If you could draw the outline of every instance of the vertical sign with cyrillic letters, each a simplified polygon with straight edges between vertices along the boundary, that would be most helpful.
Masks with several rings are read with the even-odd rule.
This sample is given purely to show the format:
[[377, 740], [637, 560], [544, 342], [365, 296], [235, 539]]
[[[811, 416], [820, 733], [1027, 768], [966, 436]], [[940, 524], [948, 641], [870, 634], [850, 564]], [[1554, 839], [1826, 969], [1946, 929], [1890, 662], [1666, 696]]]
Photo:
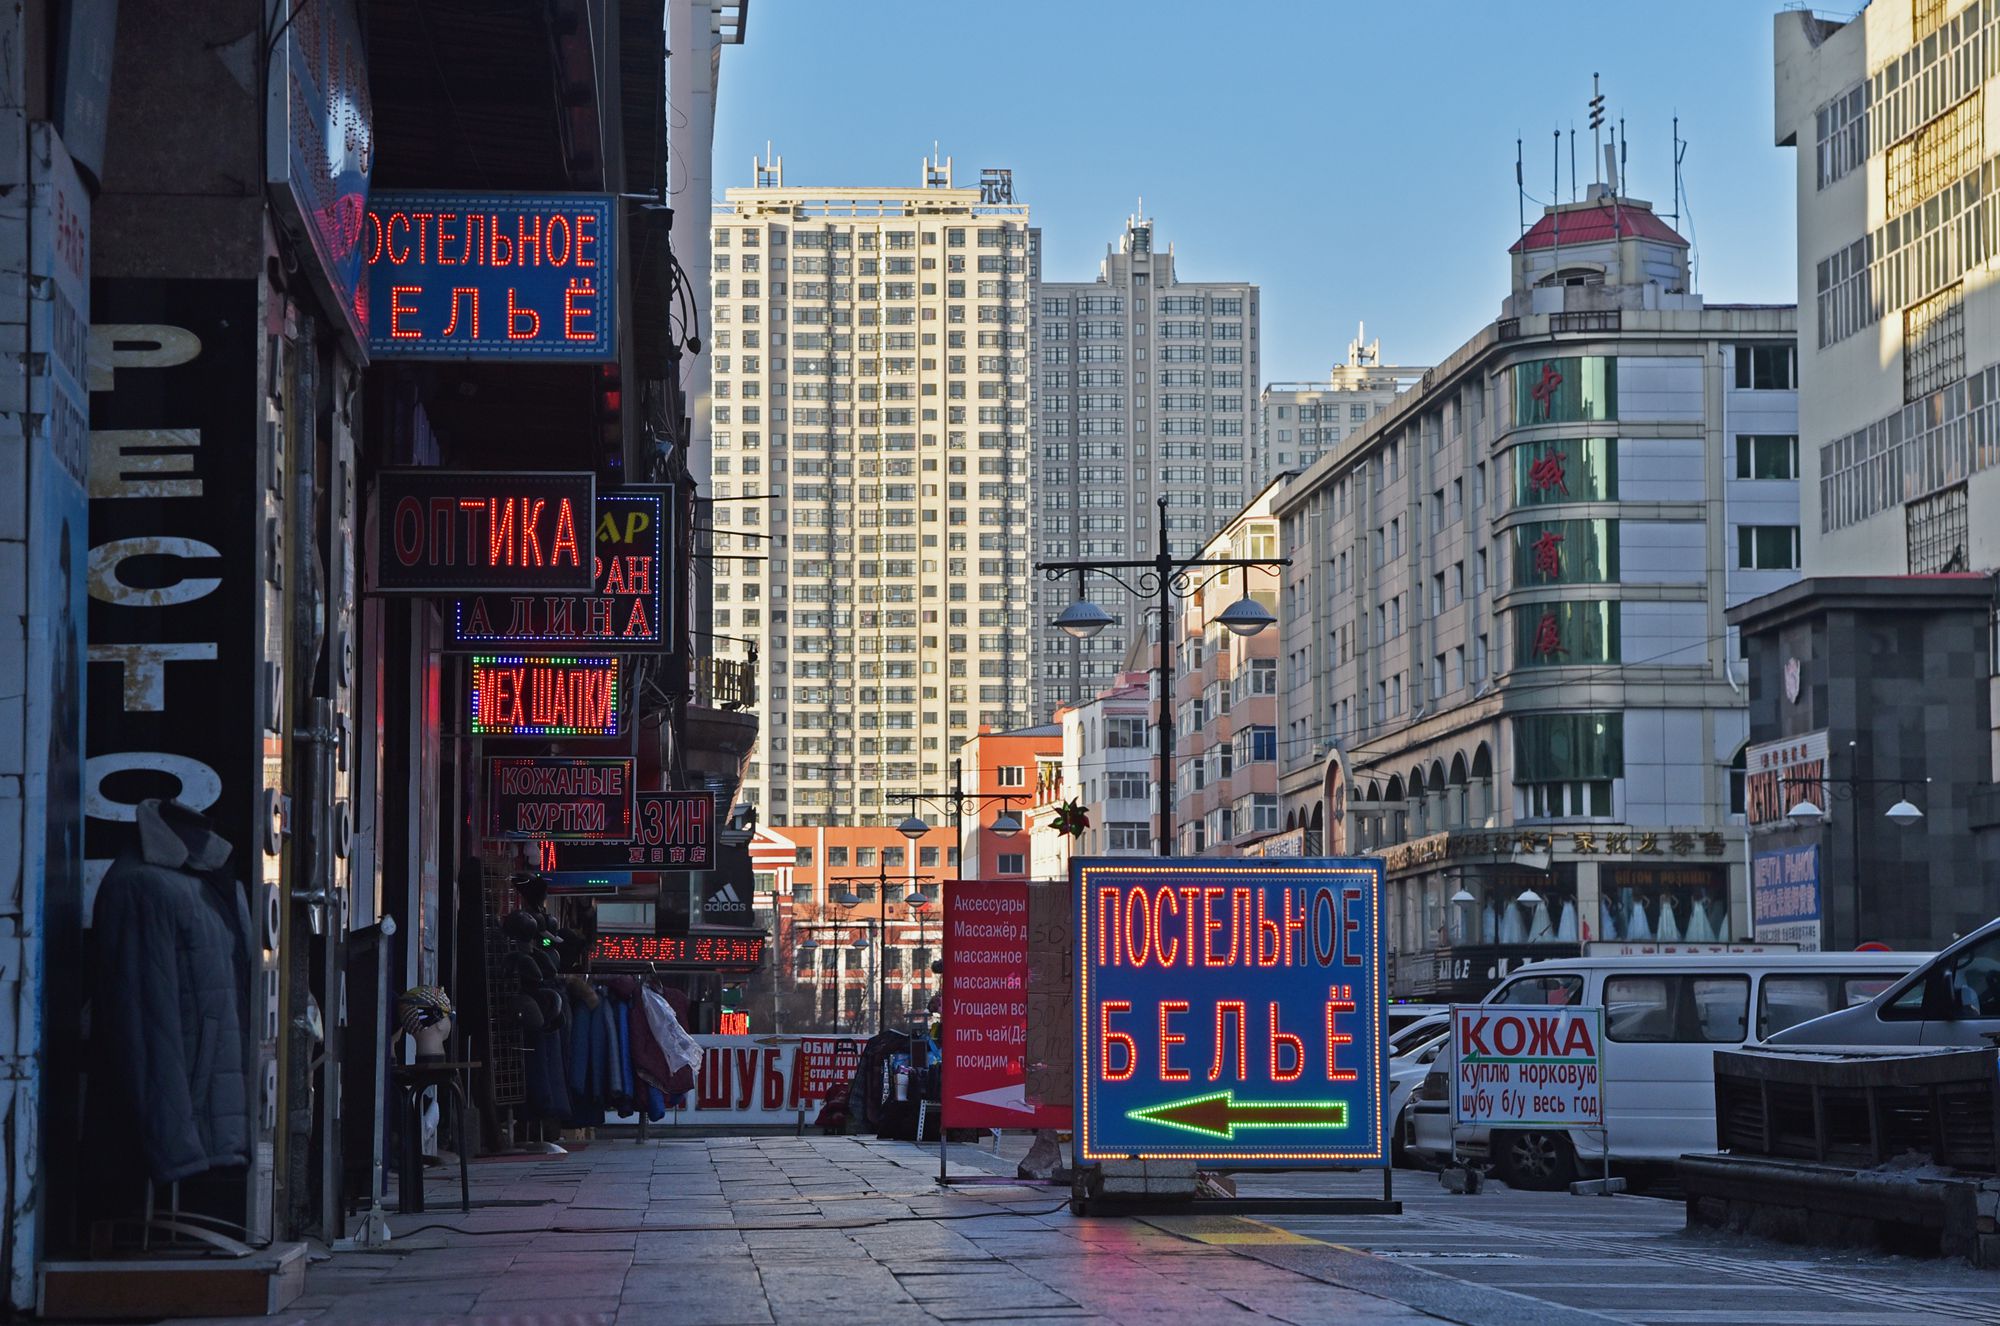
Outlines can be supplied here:
[[1213, 1161], [1235, 1167], [1319, 1163], [1375, 1167], [1389, 1164], [1390, 1144], [1382, 1109], [1386, 1000], [1381, 922], [1383, 866], [1381, 858], [1258, 860], [1102, 858], [1072, 861], [1078, 940], [1078, 1055], [1075, 1152], [1079, 1164], [1131, 1158]]
[[1067, 1128], [1071, 1110], [1061, 1106], [1039, 1106], [1027, 1100], [1029, 885], [1026, 881], [966, 881], [952, 882], [943, 892], [942, 1073], [944, 1126], [958, 1128]]
[[369, 199], [362, 242], [368, 266], [368, 350], [381, 358], [491, 358], [608, 361], [617, 359], [616, 197], [599, 194], [546, 195], [376, 191]]

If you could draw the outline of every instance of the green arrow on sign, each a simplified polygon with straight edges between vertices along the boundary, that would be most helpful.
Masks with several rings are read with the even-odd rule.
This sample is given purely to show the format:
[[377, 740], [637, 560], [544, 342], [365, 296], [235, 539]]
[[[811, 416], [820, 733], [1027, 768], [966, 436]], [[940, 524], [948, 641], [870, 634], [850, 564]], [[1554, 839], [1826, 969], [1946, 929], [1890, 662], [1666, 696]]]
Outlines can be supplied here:
[[1127, 1117], [1231, 1140], [1237, 1128], [1288, 1127], [1346, 1128], [1349, 1120], [1346, 1102], [1237, 1102], [1228, 1090], [1128, 1111]]

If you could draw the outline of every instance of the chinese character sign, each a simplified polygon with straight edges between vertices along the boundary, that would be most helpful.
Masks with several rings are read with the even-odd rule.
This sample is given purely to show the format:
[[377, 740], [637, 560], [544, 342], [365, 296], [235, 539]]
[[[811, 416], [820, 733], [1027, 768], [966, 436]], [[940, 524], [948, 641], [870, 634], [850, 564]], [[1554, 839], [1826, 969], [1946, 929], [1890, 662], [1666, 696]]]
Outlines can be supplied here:
[[1385, 997], [1381, 924], [1383, 864], [1374, 858], [1159, 860], [1109, 858], [1072, 862], [1078, 921], [1078, 1057], [1075, 1145], [1078, 1164], [1131, 1157], [1208, 1160], [1243, 1166], [1321, 1162], [1353, 1166], [1386, 1166], [1390, 1149], [1381, 1106]]
[[550, 195], [377, 192], [370, 198], [361, 242], [368, 265], [367, 337], [370, 356], [385, 358], [497, 358], [605, 361], [616, 359], [616, 200], [608, 195]]
[[1802, 951], [1820, 950], [1822, 911], [1817, 844], [1756, 853], [1752, 860], [1752, 907], [1755, 938], [1765, 941], [1798, 943]]

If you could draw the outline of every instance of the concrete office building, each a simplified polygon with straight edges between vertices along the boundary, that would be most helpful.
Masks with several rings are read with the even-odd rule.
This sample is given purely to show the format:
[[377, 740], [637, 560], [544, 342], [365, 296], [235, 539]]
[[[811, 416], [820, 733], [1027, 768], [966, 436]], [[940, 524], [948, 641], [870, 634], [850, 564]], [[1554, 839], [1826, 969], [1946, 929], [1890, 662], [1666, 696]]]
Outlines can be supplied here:
[[1767, 793], [1751, 802], [1759, 879], [1806, 882], [1810, 906], [1782, 919], [1833, 948], [1873, 939], [1901, 948], [1933, 947], [1991, 918], [2000, 881], [2000, 680], [1995, 679], [1995, 573], [2000, 567], [2000, 248], [1994, 206], [2000, 112], [1989, 99], [1999, 79], [2000, 9], [1985, 0], [1908, 0], [1835, 21], [1802, 11], [1775, 15], [1775, 141], [1795, 148], [1799, 289], [1809, 311], [1799, 339], [1804, 582], [1733, 613], [1749, 646], [1754, 776]]
[[[1152, 219], [1132, 216], [1092, 282], [1038, 280], [1037, 551], [1040, 560], [1126, 559], [1152, 557], [1157, 498], [1167, 499], [1169, 537], [1176, 554], [1192, 553], [1265, 482], [1256, 459], [1260, 313], [1258, 287], [1249, 283], [1181, 280], [1172, 247], [1158, 248]], [[1084, 592], [1118, 620], [1090, 641], [1077, 641], [1037, 619], [1038, 680], [1042, 711], [1081, 702], [1115, 680], [1133, 636], [1142, 632], [1142, 604], [1109, 579], [1092, 576]], [[1042, 595], [1061, 606], [1077, 597], [1074, 584]]]
[[1034, 513], [1029, 503], [1031, 324], [1028, 207], [1012, 201], [1007, 173], [987, 171], [980, 187], [956, 187], [950, 160], [925, 160], [919, 188], [787, 188], [781, 160], [759, 163], [755, 187], [728, 189], [712, 227], [714, 630], [720, 655], [757, 657], [766, 723], [744, 787], [766, 823], [802, 830], [823, 825], [892, 824], [907, 812], [906, 794], [946, 787], [951, 754], [985, 724], [1004, 731], [1033, 722], [1030, 615]]
[[1345, 437], [1357, 432], [1401, 392], [1419, 383], [1426, 367], [1382, 365], [1379, 340], [1367, 343], [1364, 329], [1358, 329], [1344, 363], [1334, 365], [1326, 381], [1265, 384], [1260, 395], [1260, 424], [1257, 468], [1264, 477], [1307, 469]]
[[1279, 772], [1285, 819], [1305, 853], [1381, 852], [1387, 859], [1395, 993], [1415, 997], [1475, 999], [1520, 960], [1575, 954], [1591, 938], [1645, 943], [1740, 938], [1748, 933], [1741, 768], [1749, 720], [1727, 607], [1795, 579], [1798, 557], [1793, 307], [1707, 305], [1691, 286], [1687, 242], [1646, 204], [1599, 188], [1588, 201], [1549, 210], [1512, 248], [1512, 292], [1495, 320], [1274, 497], [1289, 566], [1281, 609]]

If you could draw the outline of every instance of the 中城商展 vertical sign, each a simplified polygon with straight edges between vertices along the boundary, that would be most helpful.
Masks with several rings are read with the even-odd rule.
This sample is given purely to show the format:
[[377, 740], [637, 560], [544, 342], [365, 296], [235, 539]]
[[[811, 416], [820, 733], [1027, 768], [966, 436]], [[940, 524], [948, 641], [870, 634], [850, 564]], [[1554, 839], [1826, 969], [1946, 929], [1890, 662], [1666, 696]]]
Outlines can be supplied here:
[[1109, 858], [1072, 861], [1078, 937], [1078, 1070], [1074, 1126], [1076, 1160], [1081, 1164], [1133, 1158], [1211, 1161], [1237, 1166], [1314, 1163], [1377, 1167], [1389, 1164], [1390, 1144], [1382, 1107], [1386, 999], [1381, 924], [1383, 865], [1378, 858], [1173, 860]]
[[603, 194], [549, 195], [378, 191], [370, 195], [360, 242], [368, 267], [366, 335], [370, 357], [467, 359], [496, 358], [597, 362], [617, 359], [616, 198]]

